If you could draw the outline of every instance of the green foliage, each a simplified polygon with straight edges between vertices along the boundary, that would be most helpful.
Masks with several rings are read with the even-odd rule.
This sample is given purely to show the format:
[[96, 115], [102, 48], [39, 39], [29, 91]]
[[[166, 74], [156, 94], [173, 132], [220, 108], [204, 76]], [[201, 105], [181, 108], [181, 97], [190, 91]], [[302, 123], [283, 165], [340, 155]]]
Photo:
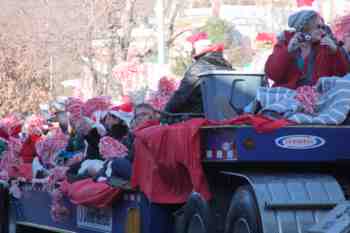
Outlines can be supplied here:
[[[197, 32], [206, 32], [208, 35], [209, 40], [214, 43], [220, 42], [224, 42], [225, 38], [225, 31], [226, 31], [233, 26], [229, 23], [229, 22], [219, 18], [213, 17], [207, 19], [204, 25], [200, 28], [194, 29], [193, 32], [194, 35]], [[171, 67], [173, 73], [178, 76], [182, 77], [187, 68], [192, 62], [191, 56], [188, 54], [181, 54], [181, 56], [178, 52], [177, 55], [170, 58], [172, 64]]]
[[171, 69], [173, 73], [177, 76], [178, 76], [182, 77], [184, 74], [187, 68], [191, 63], [192, 61], [190, 56], [184, 56], [180, 55], [173, 58], [173, 64], [171, 65]]
[[226, 28], [229, 27], [229, 23], [226, 21], [222, 19], [214, 17], [212, 17], [207, 20], [205, 25], [201, 29], [201, 31], [204, 31], [208, 33], [209, 41], [210, 39], [213, 43], [222, 42], [224, 41], [224, 33]]

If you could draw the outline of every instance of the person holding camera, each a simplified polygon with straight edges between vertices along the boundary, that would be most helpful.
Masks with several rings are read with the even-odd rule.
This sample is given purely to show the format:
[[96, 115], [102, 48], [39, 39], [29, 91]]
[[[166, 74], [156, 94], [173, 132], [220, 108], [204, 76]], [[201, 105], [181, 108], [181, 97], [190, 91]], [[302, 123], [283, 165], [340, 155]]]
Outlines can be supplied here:
[[316, 11], [310, 10], [302, 10], [291, 15], [288, 20], [289, 27], [294, 28], [294, 31], [284, 31], [278, 39], [278, 42], [275, 46], [273, 52], [269, 57], [265, 65], [265, 71], [268, 78], [275, 82], [273, 86], [280, 86], [295, 89], [300, 86], [309, 85], [314, 85], [319, 78], [327, 76], [343, 76], [348, 72], [350, 64], [340, 49], [337, 42], [332, 37], [327, 29], [323, 19]]

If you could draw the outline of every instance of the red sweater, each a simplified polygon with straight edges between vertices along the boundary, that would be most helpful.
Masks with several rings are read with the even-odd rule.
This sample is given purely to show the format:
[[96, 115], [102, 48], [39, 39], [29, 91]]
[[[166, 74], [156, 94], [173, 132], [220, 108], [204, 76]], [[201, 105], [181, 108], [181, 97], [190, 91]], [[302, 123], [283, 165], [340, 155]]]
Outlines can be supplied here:
[[20, 152], [20, 156], [23, 160], [24, 163], [32, 163], [33, 160], [36, 155], [36, 148], [35, 146], [36, 142], [40, 140], [41, 136], [37, 135], [30, 135], [25, 141]]
[[[288, 44], [294, 33], [290, 32], [284, 32], [285, 39], [278, 42], [275, 46], [265, 65], [265, 72], [268, 78], [274, 81], [274, 86], [280, 86], [293, 89], [297, 88], [297, 83], [303, 74], [307, 70], [306, 66], [303, 73], [297, 66], [296, 57], [296, 53], [292, 53], [288, 52]], [[350, 65], [339, 49], [334, 53], [326, 46], [315, 45], [316, 56], [312, 74], [312, 83], [315, 84], [319, 78], [327, 76], [344, 76], [349, 70]], [[305, 63], [307, 67], [307, 61]]]

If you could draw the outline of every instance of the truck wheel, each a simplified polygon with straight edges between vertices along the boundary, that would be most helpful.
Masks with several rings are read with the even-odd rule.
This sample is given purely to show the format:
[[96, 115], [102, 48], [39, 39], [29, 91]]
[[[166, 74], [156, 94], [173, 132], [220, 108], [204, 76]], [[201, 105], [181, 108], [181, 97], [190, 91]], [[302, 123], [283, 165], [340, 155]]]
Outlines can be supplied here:
[[260, 215], [258, 210], [257, 203], [255, 198], [254, 193], [251, 187], [247, 185], [248, 186], [242, 186], [237, 189], [232, 198], [226, 220], [225, 233], [263, 233], [262, 228]]
[[193, 193], [190, 197], [186, 204], [185, 204], [183, 212], [182, 224], [183, 228], [182, 227], [181, 232], [186, 233], [210, 233], [209, 224], [210, 226], [209, 209], [209, 208], [206, 201], [203, 199], [199, 193]]

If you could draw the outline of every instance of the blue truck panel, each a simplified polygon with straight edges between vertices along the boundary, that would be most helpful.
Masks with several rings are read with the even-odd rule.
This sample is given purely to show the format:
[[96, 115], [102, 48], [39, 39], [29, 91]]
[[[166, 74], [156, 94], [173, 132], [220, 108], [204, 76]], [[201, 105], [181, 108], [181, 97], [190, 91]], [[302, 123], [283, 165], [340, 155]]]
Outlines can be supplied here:
[[219, 161], [246, 162], [330, 162], [338, 160], [350, 160], [350, 147], [346, 146], [346, 140], [350, 134], [350, 127], [323, 126], [317, 127], [300, 126], [286, 127], [278, 129], [268, 133], [259, 133], [252, 127], [227, 126], [227, 127], [212, 128], [212, 127], [203, 128], [201, 132], [201, 137], [202, 155], [204, 160]]
[[[245, 166], [241, 167], [238, 171], [231, 163], [264, 162], [281, 162], [287, 164], [294, 162], [304, 164], [311, 162], [323, 163], [334, 162], [338, 160], [350, 160], [350, 150], [345, 141], [350, 133], [350, 127], [314, 126], [300, 126], [286, 127], [267, 133], [259, 133], [253, 128], [249, 126], [222, 126], [218, 127], [205, 127], [200, 130], [203, 161], [223, 162], [230, 166], [220, 167], [204, 167], [207, 173], [209, 184], [213, 192], [213, 200], [211, 208], [217, 211], [215, 216], [222, 218], [221, 227], [217, 232], [222, 232], [227, 209], [230, 203], [230, 199], [236, 189], [242, 182], [235, 183], [237, 177], [243, 177]], [[139, 210], [139, 226], [142, 233], [174, 233], [174, 220], [173, 215], [174, 209], [170, 206], [150, 203], [141, 192], [124, 192], [120, 199], [115, 201], [110, 208], [97, 209], [74, 205], [69, 200], [65, 200], [65, 205], [70, 211], [69, 217], [60, 222], [54, 222], [50, 215], [51, 198], [48, 192], [30, 184], [26, 184], [23, 188], [23, 197], [18, 200], [12, 200], [11, 208], [16, 214], [16, 221], [20, 224], [29, 224], [74, 232], [91, 233], [102, 232], [125, 233], [128, 222], [128, 215], [131, 210]], [[263, 222], [264, 233], [278, 228], [279, 224], [287, 232], [295, 232], [295, 227], [302, 226], [297, 232], [306, 233], [308, 228], [319, 222], [314, 217], [321, 218], [330, 210], [318, 209], [317, 205], [335, 205], [344, 200], [343, 192], [348, 195], [350, 192], [344, 192], [350, 186], [347, 180], [338, 185], [337, 180], [330, 175], [331, 183], [326, 179], [321, 182], [322, 174], [306, 179], [310, 175], [306, 173], [297, 174], [291, 180], [289, 172], [278, 174], [272, 170], [270, 174], [258, 173], [263, 166], [254, 168], [254, 174], [246, 174], [249, 185], [254, 189], [260, 211], [260, 217]], [[313, 211], [299, 209], [301, 205], [306, 208], [314, 207]], [[330, 194], [328, 200], [319, 199], [321, 195], [327, 198], [326, 194]], [[275, 223], [271, 216], [279, 216]], [[214, 206], [216, 201], [220, 202], [217, 207]], [[320, 181], [322, 187], [315, 181]], [[266, 194], [272, 194], [271, 198]], [[297, 221], [293, 221], [297, 215]], [[219, 196], [218, 190], [222, 191]], [[225, 210], [220, 207], [226, 206]], [[289, 206], [287, 211], [285, 206]]]
[[52, 218], [50, 214], [51, 199], [50, 195], [47, 191], [34, 188], [31, 184], [26, 184], [23, 188], [23, 196], [19, 200], [12, 198], [11, 203], [11, 212], [15, 214], [17, 223], [25, 225], [28, 224], [46, 228], [54, 228], [67, 231], [87, 233], [102, 232], [124, 233], [125, 231], [128, 211], [132, 209], [136, 209], [140, 211], [141, 231], [145, 233], [149, 232], [149, 219], [150, 205], [142, 193], [136, 192], [125, 192], [122, 196], [120, 200], [116, 200], [110, 208], [92, 208], [73, 204], [67, 199], [64, 200], [65, 207], [69, 209], [69, 216], [56, 223]]
[[149, 202], [147, 198], [140, 192], [132, 191], [124, 192], [120, 199], [116, 200], [110, 208], [94, 208], [73, 204], [67, 199], [64, 200], [64, 206], [69, 209], [69, 216], [56, 223], [50, 215], [51, 200], [50, 193], [30, 184], [26, 184], [22, 187], [23, 193], [21, 200], [12, 198], [11, 203], [11, 212], [17, 224], [32, 226], [40, 228], [62, 230], [70, 232], [89, 233], [95, 233], [100, 232], [107, 233], [111, 232], [116, 233], [125, 233], [127, 228], [128, 216], [129, 211], [135, 210], [139, 211], [139, 219], [140, 223], [138, 227], [141, 233], [172, 233], [174, 228], [173, 224], [172, 210], [166, 205], [161, 205]]

